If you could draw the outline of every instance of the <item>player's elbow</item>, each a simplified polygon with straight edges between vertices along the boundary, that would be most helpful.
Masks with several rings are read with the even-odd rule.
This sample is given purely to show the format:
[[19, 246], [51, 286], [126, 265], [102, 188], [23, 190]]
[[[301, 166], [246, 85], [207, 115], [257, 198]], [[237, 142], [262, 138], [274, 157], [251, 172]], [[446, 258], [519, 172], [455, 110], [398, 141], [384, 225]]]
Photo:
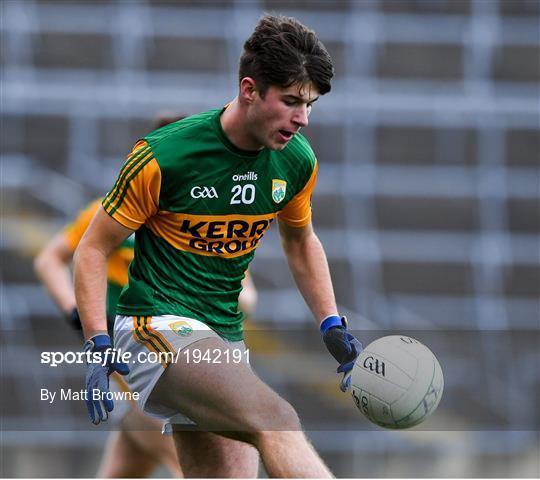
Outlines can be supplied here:
[[45, 278], [46, 274], [51, 271], [55, 269], [55, 266], [62, 262], [52, 247], [49, 244], [44, 247], [34, 259], [33, 262], [33, 269], [36, 274], [40, 279]]
[[106, 265], [108, 255], [102, 249], [98, 248], [91, 242], [85, 240], [84, 236], [78, 245], [73, 255], [73, 266], [75, 274], [75, 279], [77, 276], [77, 272], [94, 271], [94, 267], [95, 267], [101, 264]]
[[50, 240], [48, 242], [42, 249], [34, 259], [33, 264], [34, 271], [40, 279], [44, 279], [51, 274], [67, 267], [71, 260], [73, 252], [66, 239], [62, 234], [58, 234]]
[[314, 242], [319, 241], [312, 227], [311, 223], [302, 227], [292, 227], [280, 222], [279, 226], [280, 230], [280, 237], [283, 248], [286, 252], [298, 250], [304, 248]]
[[48, 260], [45, 249], [39, 252], [39, 254], [34, 258], [33, 263], [33, 268], [36, 275], [40, 278], [43, 276], [43, 272], [46, 270], [47, 266], [47, 260]]
[[88, 262], [89, 257], [91, 257], [91, 249], [83, 239], [78, 245], [74, 252], [73, 257], [73, 267], [75, 271], [81, 266]]
[[283, 250], [290, 262], [294, 263], [303, 261], [313, 253], [321, 248], [321, 243], [312, 229], [304, 235], [295, 237], [282, 237], [282, 246]]

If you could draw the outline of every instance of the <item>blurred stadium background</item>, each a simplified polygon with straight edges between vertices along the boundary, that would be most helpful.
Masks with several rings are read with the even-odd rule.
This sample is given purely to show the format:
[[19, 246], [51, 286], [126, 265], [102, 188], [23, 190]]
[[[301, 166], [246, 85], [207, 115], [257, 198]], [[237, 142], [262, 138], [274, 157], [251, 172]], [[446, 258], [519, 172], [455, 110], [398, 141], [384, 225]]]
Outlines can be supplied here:
[[[431, 0], [89, 1], [2, 0], [1, 5], [1, 181], [2, 185], [1, 254], [2, 403], [0, 440], [2, 477], [93, 476], [107, 432], [88, 430], [82, 404], [73, 406], [68, 418], [38, 400], [43, 381], [82, 388], [81, 367], [44, 372], [33, 360], [41, 348], [66, 349], [58, 334], [67, 328], [32, 272], [32, 259], [41, 246], [88, 201], [108, 190], [129, 148], [160, 112], [191, 113], [221, 106], [235, 96], [237, 64], [243, 42], [264, 10], [293, 15], [316, 31], [335, 59], [336, 75], [332, 93], [317, 103], [306, 132], [320, 160], [320, 174], [314, 202], [314, 223], [328, 253], [340, 307], [363, 340], [382, 334], [406, 331], [426, 341], [438, 356], [445, 372], [446, 394], [432, 423], [418, 432], [384, 432], [370, 428], [355, 410], [351, 400], [338, 393], [331, 363], [316, 338], [291, 362], [286, 351], [287, 330], [307, 327], [312, 320], [287, 271], [274, 228], [262, 244], [252, 270], [259, 292], [256, 326], [278, 330], [276, 342], [261, 340], [255, 360], [265, 378], [296, 405], [301, 402], [312, 441], [339, 477], [479, 477], [540, 476], [539, 395], [540, 268], [539, 264], [540, 44], [538, 0]], [[67, 342], [79, 347], [73, 334]]]

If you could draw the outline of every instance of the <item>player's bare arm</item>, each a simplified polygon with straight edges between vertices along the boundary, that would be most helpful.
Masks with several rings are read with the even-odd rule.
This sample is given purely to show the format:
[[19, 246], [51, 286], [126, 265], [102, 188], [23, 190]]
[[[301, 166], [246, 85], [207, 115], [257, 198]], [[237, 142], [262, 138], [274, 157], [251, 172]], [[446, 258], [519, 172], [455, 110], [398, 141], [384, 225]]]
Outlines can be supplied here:
[[357, 357], [362, 349], [360, 342], [351, 334], [347, 330], [347, 320], [338, 314], [331, 278], [325, 253], [321, 243], [314, 231], [311, 223], [299, 228], [289, 226], [280, 221], [280, 234], [284, 251], [291, 271], [299, 289], [319, 324], [325, 345], [340, 365], [337, 372], [345, 374], [340, 388], [345, 392], [350, 386], [350, 373]]
[[72, 259], [73, 252], [68, 243], [63, 232], [60, 232], [51, 239], [41, 251], [34, 261], [34, 270], [52, 298], [64, 314], [68, 314], [76, 307], [76, 303], [69, 266]]
[[107, 331], [106, 312], [107, 266], [107, 258], [133, 231], [121, 225], [104, 212], [103, 208], [99, 208], [79, 244], [74, 255], [74, 271], [75, 295], [83, 327], [84, 337], [88, 338]]
[[279, 222], [279, 228], [282, 245], [291, 271], [297, 285], [307, 304], [310, 308], [315, 318], [319, 323], [330, 315], [337, 315], [337, 308], [327, 260], [322, 244], [313, 229], [311, 222], [304, 227], [292, 227], [283, 222]]

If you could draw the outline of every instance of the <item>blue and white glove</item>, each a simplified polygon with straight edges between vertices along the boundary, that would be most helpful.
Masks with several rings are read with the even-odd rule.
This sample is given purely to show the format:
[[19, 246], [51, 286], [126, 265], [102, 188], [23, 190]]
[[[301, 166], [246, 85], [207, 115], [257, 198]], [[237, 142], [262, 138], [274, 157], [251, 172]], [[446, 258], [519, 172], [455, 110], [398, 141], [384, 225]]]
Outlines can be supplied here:
[[325, 345], [333, 357], [337, 360], [340, 365], [336, 372], [344, 374], [340, 387], [343, 392], [347, 391], [350, 387], [351, 377], [351, 372], [357, 357], [361, 352], [363, 348], [359, 340], [351, 334], [347, 332], [347, 322], [346, 317], [341, 317], [333, 315], [324, 319], [320, 326], [321, 331]]
[[[86, 392], [87, 393], [85, 402], [91, 422], [96, 425], [108, 419], [108, 412], [112, 411], [114, 407], [112, 399], [105, 397], [109, 392], [109, 376], [115, 371], [121, 375], [125, 375], [129, 373], [129, 368], [127, 364], [117, 360], [109, 335], [101, 334], [90, 338], [85, 343], [83, 349], [87, 355]], [[100, 398], [94, 400], [94, 393]]]

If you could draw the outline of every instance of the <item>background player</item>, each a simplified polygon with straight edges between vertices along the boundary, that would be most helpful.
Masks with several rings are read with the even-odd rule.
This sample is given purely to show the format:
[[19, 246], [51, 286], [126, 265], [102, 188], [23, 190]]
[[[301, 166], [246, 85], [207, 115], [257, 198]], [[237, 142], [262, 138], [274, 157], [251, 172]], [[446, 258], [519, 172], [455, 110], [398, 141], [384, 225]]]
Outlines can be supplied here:
[[[128, 478], [149, 476], [161, 464], [165, 465], [173, 477], [182, 477], [182, 472], [179, 466], [173, 440], [169, 437], [161, 435], [162, 422], [143, 413], [138, 409], [134, 402], [130, 402], [131, 407], [119, 423], [119, 431], [111, 431], [97, 475], [103, 478]], [[53, 237], [43, 248], [34, 261], [35, 272], [72, 327], [81, 331], [81, 325], [76, 305], [70, 269], [71, 260], [74, 252], [96, 211], [100, 207], [101, 199], [90, 203], [78, 216], [75, 221]], [[118, 297], [122, 288], [127, 282], [127, 269], [133, 257], [133, 238], [129, 237], [109, 256], [108, 267], [107, 310], [109, 321], [109, 330], [112, 330]], [[119, 374], [113, 374], [113, 378], [123, 390], [128, 388], [125, 382]]]
[[[77, 250], [75, 264], [76, 292], [86, 337], [85, 350], [100, 353], [111, 348], [110, 338], [103, 334], [105, 323], [102, 312], [105, 291], [100, 287], [106, 258], [119, 242], [138, 229], [135, 261], [130, 268], [130, 282], [120, 298], [114, 336], [124, 352], [173, 352], [197, 342], [197, 348], [209, 351], [229, 351], [226, 342], [242, 341], [242, 317], [236, 310], [240, 281], [262, 236], [274, 218], [280, 218], [280, 233], [289, 265], [299, 287], [320, 326], [327, 347], [346, 373], [361, 349], [357, 340], [346, 332], [346, 325], [338, 315], [325, 254], [312, 228], [310, 202], [317, 171], [315, 156], [298, 130], [307, 124], [307, 116], [316, 99], [329, 91], [333, 69], [330, 57], [315, 35], [293, 19], [264, 16], [247, 42], [241, 62], [239, 96], [225, 109], [205, 112], [150, 134], [135, 145], [112, 191], [108, 193]], [[146, 409], [173, 421], [183, 413], [204, 431], [174, 431], [180, 459], [186, 474], [201, 476], [256, 476], [257, 449], [270, 476], [326, 477], [331, 475], [305, 438], [293, 408], [257, 378], [246, 365], [190, 363], [181, 357], [175, 364], [132, 364], [129, 379]], [[110, 369], [128, 373], [127, 364], [109, 361], [106, 366], [88, 364], [87, 389], [103, 385]], [[103, 409], [111, 410], [111, 402], [92, 402], [88, 408], [95, 424], [106, 418]], [[257, 185], [233, 183], [240, 179], [258, 181]]]

